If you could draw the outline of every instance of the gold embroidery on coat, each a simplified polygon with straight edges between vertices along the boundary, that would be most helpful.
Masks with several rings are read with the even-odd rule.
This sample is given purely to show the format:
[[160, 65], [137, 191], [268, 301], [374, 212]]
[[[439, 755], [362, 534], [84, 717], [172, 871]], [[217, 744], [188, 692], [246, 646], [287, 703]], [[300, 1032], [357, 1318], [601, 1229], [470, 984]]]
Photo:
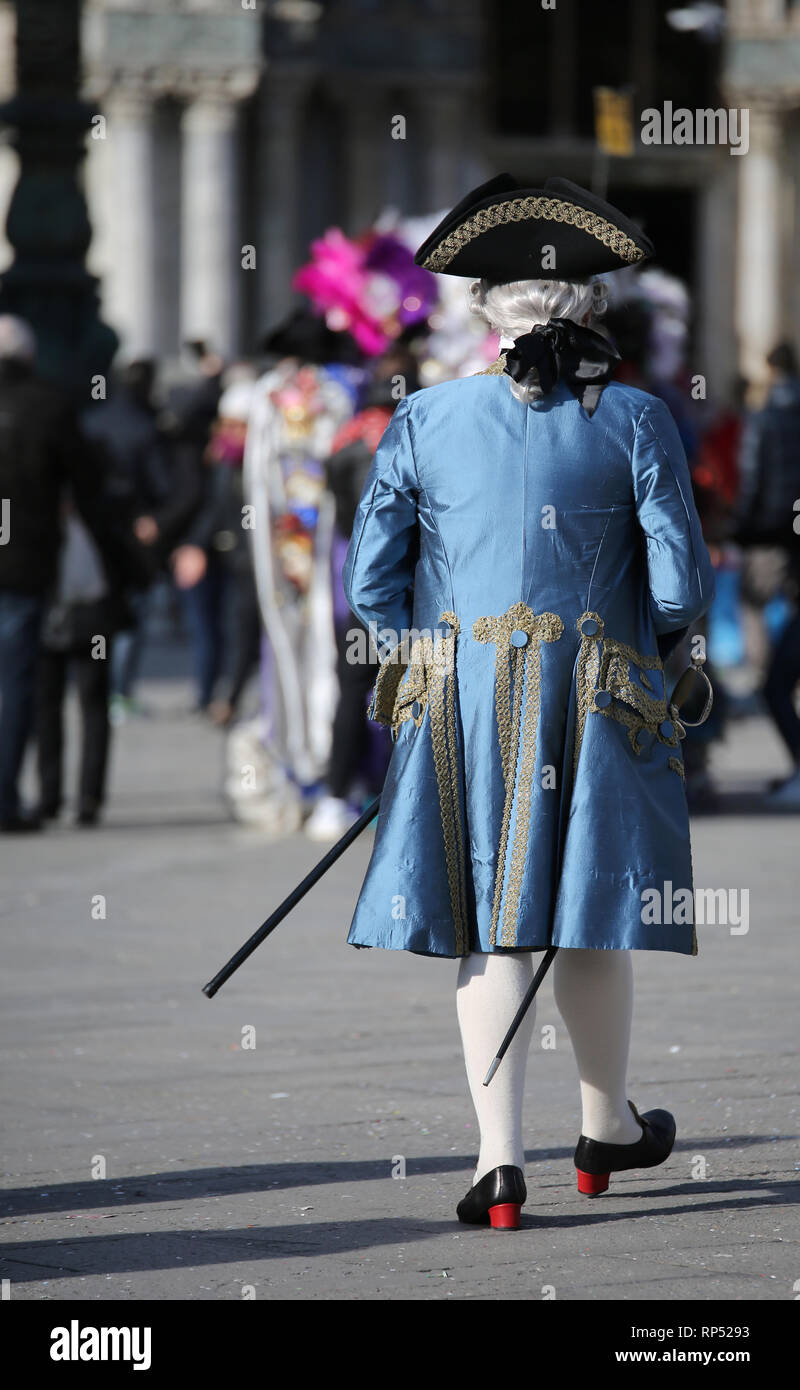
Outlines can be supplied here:
[[497, 375], [502, 374], [505, 370], [506, 357], [505, 353], [501, 353], [495, 361], [485, 368], [480, 370], [472, 375]]
[[438, 273], [447, 267], [465, 246], [484, 233], [498, 226], [534, 218], [573, 225], [586, 232], [619, 255], [621, 259], [630, 264], [643, 260], [645, 254], [635, 241], [612, 223], [593, 212], [562, 200], [543, 196], [529, 196], [510, 200], [479, 211], [466, 219], [443, 239], [431, 252], [424, 261], [425, 268]]
[[455, 934], [456, 954], [468, 954], [464, 834], [461, 812], [460, 787], [460, 765], [455, 715], [455, 646], [460, 624], [455, 614], [449, 611], [440, 614], [440, 621], [447, 621], [452, 631], [434, 644], [430, 674], [430, 699], [429, 706], [434, 764], [437, 779], [447, 872]]
[[[574, 767], [576, 771], [588, 709], [614, 719], [628, 729], [628, 737], [637, 756], [642, 750], [638, 743], [639, 733], [645, 728], [666, 746], [677, 747], [685, 732], [683, 725], [667, 708], [666, 701], [651, 698], [632, 681], [630, 667], [636, 665], [641, 683], [650, 690], [655, 688], [643, 671], [663, 669], [659, 656], [641, 654], [629, 645], [612, 638], [604, 638], [604, 624], [597, 613], [586, 611], [578, 618], [576, 626], [579, 632], [585, 619], [592, 618], [598, 625], [596, 633], [588, 635], [582, 633], [576, 673], [577, 689], [577, 712], [574, 757]], [[612, 696], [612, 702], [606, 706], [594, 705], [595, 690], [607, 690]], [[682, 759], [675, 756], [668, 758], [668, 767], [686, 780]], [[660, 724], [668, 720], [673, 725], [673, 735], [668, 739], [661, 733]], [[698, 955], [697, 933], [693, 924], [692, 955]]]
[[[589, 706], [589, 698], [596, 685], [599, 669], [599, 656], [598, 641], [602, 639], [604, 628], [603, 621], [597, 613], [586, 609], [576, 621], [577, 630], [581, 635], [581, 645], [579, 653], [576, 673], [577, 691], [577, 707], [576, 730], [573, 765], [573, 777], [577, 771], [578, 760], [583, 738], [586, 717]], [[596, 633], [588, 635], [582, 633], [581, 624], [587, 619], [591, 619], [598, 624]]]
[[606, 643], [611, 646], [615, 654], [623, 656], [634, 665], [648, 670], [663, 669], [660, 657], [656, 655], [639, 653], [635, 648], [617, 639], [609, 638]]
[[[613, 697], [610, 704], [599, 708], [600, 713], [617, 721], [627, 728], [629, 740], [637, 756], [643, 751], [638, 737], [642, 730], [649, 731], [662, 745], [677, 748], [683, 728], [678, 720], [670, 716], [665, 700], [652, 698], [639, 688], [630, 678], [629, 658], [623, 654], [633, 650], [611, 639], [604, 641], [604, 647], [598, 679], [598, 688], [609, 692]], [[633, 653], [636, 665], [660, 666], [660, 659]], [[661, 724], [668, 721], [672, 726], [671, 736], [665, 736], [661, 730]]]
[[[643, 751], [638, 739], [642, 730], [646, 730], [665, 746], [678, 747], [683, 728], [679, 721], [670, 715], [665, 700], [650, 695], [633, 680], [631, 668], [637, 667], [643, 683], [653, 690], [653, 685], [643, 673], [647, 670], [664, 670], [660, 657], [641, 653], [631, 646], [615, 638], [605, 637], [602, 621], [596, 613], [586, 611], [577, 621], [578, 631], [586, 618], [593, 618], [599, 627], [595, 635], [583, 635], [577, 668], [577, 711], [574, 764], [576, 770], [585, 727], [586, 714], [589, 710], [615, 720], [627, 729], [628, 738], [637, 756]], [[608, 705], [597, 705], [594, 698], [596, 691], [606, 691], [613, 697]], [[661, 732], [661, 725], [666, 722], [672, 723], [672, 734], [668, 737]]]
[[[478, 617], [473, 624], [473, 637], [482, 643], [495, 642], [495, 695], [498, 735], [505, 790], [505, 797], [498, 850], [489, 944], [496, 945], [499, 926], [501, 946], [508, 947], [516, 944], [518, 910], [529, 837], [531, 804], [541, 698], [541, 641], [556, 642], [563, 634], [563, 623], [558, 615], [548, 612], [537, 615], [525, 603], [519, 602], [499, 616]], [[515, 833], [511, 850], [506, 898], [503, 907], [503, 893], [512, 811], [516, 803]], [[516, 629], [527, 633], [528, 641], [524, 646], [513, 645], [510, 637]], [[523, 756], [519, 760], [520, 742]]]
[[456, 924], [456, 946], [460, 954], [468, 954], [469, 948], [467, 920], [465, 850], [465, 836], [461, 813], [461, 765], [455, 715], [456, 693], [455, 670], [455, 648], [460, 629], [460, 621], [452, 611], [442, 612], [441, 621], [447, 621], [453, 630], [451, 641], [452, 651], [450, 672], [453, 678], [448, 683], [448, 697], [446, 703], [447, 728], [449, 741], [449, 773], [454, 819], [454, 828], [457, 857], [457, 878], [461, 908]]
[[[659, 723], [667, 719], [668, 714], [665, 700], [659, 700], [648, 694], [633, 681], [631, 674], [631, 664], [652, 669], [660, 665], [659, 657], [643, 656], [631, 647], [612, 638], [604, 639], [597, 686], [634, 709], [640, 716], [645, 726], [655, 731]], [[613, 704], [602, 707], [602, 712], [616, 718], [620, 712], [610, 713], [614, 708]], [[676, 747], [677, 741], [676, 735], [670, 742]], [[633, 726], [626, 720], [629, 730]]]
[[[390, 728], [396, 739], [401, 724], [411, 719], [419, 728], [427, 711], [429, 715], [434, 766], [437, 782], [448, 880], [457, 954], [462, 956], [468, 952], [464, 835], [460, 799], [460, 765], [455, 714], [455, 644], [460, 625], [455, 613], [448, 611], [440, 614], [440, 622], [447, 622], [452, 630], [437, 639], [422, 631], [412, 642], [407, 653], [400, 642], [386, 657], [378, 673], [370, 714], [374, 720]], [[415, 703], [419, 713], [413, 714]]]
[[[508, 771], [508, 767], [515, 767], [518, 756], [520, 729], [520, 715], [524, 677], [524, 655], [515, 646], [512, 650], [511, 662], [514, 669], [514, 683], [513, 712], [509, 719], [508, 734], [509, 740], [504, 759], [504, 778], [506, 789], [498, 849], [489, 944], [495, 945], [497, 941], [497, 930], [502, 900], [504, 877], [513, 800], [514, 782]], [[501, 945], [514, 944], [505, 941], [505, 923], [501, 938]]]
[[391, 651], [380, 665], [369, 710], [369, 718], [387, 727], [391, 727], [399, 685], [408, 668], [408, 664], [399, 659], [401, 642]]

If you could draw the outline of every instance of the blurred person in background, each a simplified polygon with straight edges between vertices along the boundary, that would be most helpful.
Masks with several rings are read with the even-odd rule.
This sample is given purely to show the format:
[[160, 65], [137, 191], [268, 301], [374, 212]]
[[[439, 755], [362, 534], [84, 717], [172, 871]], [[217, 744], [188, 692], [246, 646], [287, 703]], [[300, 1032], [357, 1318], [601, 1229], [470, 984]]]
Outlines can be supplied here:
[[[334, 504], [326, 489], [324, 464], [339, 426], [353, 414], [365, 377], [358, 349], [346, 331], [332, 331], [322, 317], [301, 306], [267, 335], [262, 346], [272, 363], [257, 382], [245, 450], [245, 495], [256, 522], [250, 533], [263, 635], [261, 643], [261, 710], [258, 718], [235, 727], [228, 742], [226, 789], [236, 818], [255, 824], [266, 834], [279, 835], [300, 828], [308, 800], [317, 794], [327, 766], [336, 690], [331, 559]], [[257, 767], [256, 786], [243, 786], [241, 773], [243, 763]]]
[[218, 402], [221, 359], [201, 342], [187, 344], [195, 380], [173, 387], [164, 409], [157, 409], [153, 401], [155, 378], [151, 370], [138, 394], [150, 417], [154, 419], [158, 437], [157, 448], [158, 475], [160, 480], [158, 501], [149, 511], [135, 518], [134, 532], [140, 544], [148, 549], [151, 570], [166, 575], [174, 554], [204, 499], [205, 474], [203, 459]]
[[40, 628], [45, 598], [54, 576], [59, 532], [59, 501], [65, 482], [80, 468], [82, 457], [72, 415], [65, 400], [34, 376], [35, 341], [31, 328], [20, 319], [5, 314], [0, 317], [0, 503], [2, 507], [0, 543], [0, 831], [39, 829], [39, 820], [22, 813], [17, 785], [33, 716], [35, 680]]
[[171, 485], [170, 496], [171, 506], [161, 512], [161, 529], [164, 534], [164, 551], [179, 546], [194, 515], [205, 498], [207, 475], [204, 465], [205, 453], [216, 416], [221, 392], [224, 366], [223, 359], [202, 340], [188, 342], [184, 346], [184, 359], [190, 378], [175, 385], [169, 390], [164, 408], [159, 414], [157, 422], [168, 447]]
[[101, 457], [106, 480], [106, 495], [110, 503], [133, 517], [133, 531], [150, 563], [142, 568], [140, 586], [128, 594], [131, 621], [113, 642], [110, 684], [111, 716], [115, 723], [143, 712], [132, 694], [142, 655], [149, 604], [149, 588], [157, 573], [157, 544], [160, 534], [159, 513], [170, 497], [170, 479], [166, 447], [158, 426], [152, 397], [156, 367], [151, 359], [139, 359], [128, 362], [113, 375], [107, 400], [96, 403], [82, 415], [81, 426]]
[[166, 405], [160, 419], [160, 424], [170, 439], [194, 444], [196, 465], [200, 466], [221, 393], [224, 368], [223, 358], [205, 340], [189, 340], [183, 344], [183, 360], [188, 379], [174, 385], [168, 393]]
[[[735, 461], [730, 457], [738, 430], [737, 414], [724, 409], [708, 421], [704, 402], [695, 400], [686, 361], [691, 305], [688, 291], [682, 280], [655, 267], [640, 272], [630, 266], [608, 276], [610, 304], [601, 321], [603, 331], [609, 331], [622, 359], [615, 373], [615, 380], [652, 394], [665, 402], [678, 430], [691, 475], [697, 509], [714, 570], [723, 563], [722, 539], [728, 532], [732, 491], [736, 485]], [[714, 809], [716, 795], [710, 769], [711, 746], [723, 736], [727, 709], [725, 688], [716, 683], [712, 712], [699, 727], [687, 727], [682, 749], [687, 799], [693, 811]], [[673, 686], [690, 659], [695, 637], [708, 638], [712, 612], [699, 617], [664, 661], [668, 683]], [[701, 713], [704, 701], [694, 692], [687, 707], [687, 720]], [[705, 670], [713, 683], [714, 675], [710, 661]], [[704, 431], [709, 430], [707, 449], [703, 451]]]
[[169, 560], [174, 582], [180, 594], [191, 642], [196, 690], [194, 708], [197, 713], [207, 713], [221, 668], [222, 638], [219, 604], [222, 583], [216, 566], [190, 532], [195, 517], [209, 502], [210, 477], [204, 461], [222, 390], [224, 363], [222, 357], [204, 340], [188, 340], [184, 345], [184, 359], [189, 379], [172, 387], [159, 420], [170, 450], [172, 495], [175, 505], [169, 536], [173, 548]]
[[130, 528], [131, 520], [104, 500], [103, 472], [98, 454], [79, 431], [74, 406], [53, 386], [38, 379], [34, 371], [35, 339], [29, 326], [18, 318], [0, 315], [0, 497], [2, 504], [0, 547], [0, 829], [6, 833], [40, 828], [39, 817], [26, 815], [21, 808], [18, 787], [19, 775], [36, 708], [36, 678], [42, 620], [57, 579], [64, 503], [68, 494], [112, 569], [125, 554], [135, 567], [136, 544]]
[[372, 747], [374, 731], [367, 717], [368, 696], [380, 665], [374, 653], [369, 660], [354, 659], [353, 636], [360, 630], [367, 648], [367, 629], [349, 609], [342, 586], [341, 575], [355, 515], [371, 462], [399, 400], [418, 389], [416, 360], [405, 344], [397, 343], [376, 359], [371, 368], [372, 379], [364, 392], [361, 409], [337, 431], [325, 468], [327, 485], [335, 500], [335, 529], [332, 553], [334, 580], [334, 624], [337, 642], [339, 695], [333, 722], [330, 760], [324, 791], [305, 824], [305, 833], [314, 840], [338, 839], [357, 818], [366, 802], [381, 790], [390, 748], [387, 740], [380, 740], [384, 756], [376, 758]]
[[[247, 499], [259, 520], [251, 533], [260, 609], [265, 631], [262, 643], [262, 717], [258, 724], [238, 731], [229, 744], [228, 792], [236, 815], [274, 834], [297, 828], [307, 810], [331, 793], [324, 780], [333, 769], [337, 792], [353, 782], [351, 732], [340, 739], [342, 762], [332, 750], [339, 689], [336, 670], [342, 658], [335, 628], [345, 619], [333, 500], [325, 467], [338, 430], [359, 408], [369, 375], [367, 364], [398, 345], [406, 366], [409, 335], [425, 324], [438, 295], [434, 276], [414, 264], [413, 251], [396, 228], [376, 224], [351, 241], [334, 227], [312, 242], [310, 260], [295, 273], [293, 286], [311, 305], [298, 306], [267, 337], [263, 346], [274, 362], [259, 381], [248, 433], [245, 466]], [[349, 815], [341, 794], [315, 822], [319, 834], [330, 835], [318, 826]], [[241, 765], [256, 762], [258, 789], [242, 788]], [[357, 724], [364, 723], [355, 693], [339, 711], [346, 725], [353, 710]], [[377, 775], [367, 756], [363, 772], [368, 782]], [[374, 437], [374, 417], [362, 427]]]
[[800, 614], [797, 609], [800, 592], [800, 375], [795, 349], [789, 342], [779, 343], [766, 358], [770, 371], [770, 387], [765, 407], [749, 416], [743, 433], [740, 460], [741, 486], [737, 505], [738, 541], [745, 547], [755, 547], [754, 559], [760, 560], [762, 598], [766, 601], [780, 599], [786, 616], [775, 635], [763, 689], [765, 701], [792, 761], [792, 774], [769, 792], [766, 803], [774, 809], [800, 810], [800, 727], [796, 699], [800, 675]]
[[740, 602], [740, 562], [738, 549], [730, 544], [739, 486], [738, 450], [743, 424], [744, 380], [734, 381], [730, 403], [710, 404], [705, 423], [698, 422], [690, 468], [694, 499], [715, 576], [715, 596], [709, 611], [696, 620], [664, 664], [670, 684], [674, 684], [691, 660], [696, 638], [701, 636], [709, 652], [704, 669], [715, 690], [711, 711], [698, 727], [690, 727], [701, 715], [706, 696], [698, 681], [688, 696], [684, 711], [688, 723], [683, 748], [687, 800], [692, 814], [713, 812], [719, 804], [711, 759], [714, 744], [724, 737], [732, 702], [724, 683], [717, 679], [717, 665], [733, 665], [744, 656]]
[[131, 553], [124, 546], [114, 547], [114, 562], [104, 555], [69, 500], [63, 507], [64, 538], [59, 557], [58, 577], [52, 599], [46, 606], [42, 628], [37, 682], [36, 719], [40, 797], [38, 812], [42, 820], [58, 818], [63, 800], [64, 703], [70, 674], [74, 676], [81, 711], [82, 741], [79, 769], [76, 820], [82, 826], [95, 825], [104, 802], [111, 726], [109, 706], [111, 651], [114, 638], [127, 629], [134, 630], [137, 619], [125, 602], [124, 591], [127, 585], [136, 593], [146, 573], [144, 560], [124, 566]]
[[730, 534], [732, 520], [736, 510], [741, 487], [739, 458], [745, 415], [744, 403], [748, 387], [746, 378], [739, 376], [733, 381], [729, 399], [711, 407], [699, 444], [697, 463], [693, 473], [693, 484], [698, 498], [702, 497], [708, 535], [718, 544]]
[[745, 401], [748, 388], [747, 380], [739, 375], [733, 380], [728, 401], [710, 405], [709, 416], [702, 434], [692, 479], [705, 538], [710, 547], [716, 570], [716, 589], [714, 602], [708, 616], [709, 644], [716, 665], [723, 667], [736, 666], [745, 659], [745, 647], [741, 603], [741, 553], [731, 542], [736, 528], [736, 511], [740, 489], [739, 458], [745, 415]]
[[[225, 727], [233, 719], [246, 684], [259, 664], [260, 620], [248, 535], [249, 525], [245, 509], [242, 471], [248, 422], [255, 390], [255, 378], [240, 376], [223, 390], [204, 453], [205, 501], [190, 524], [174, 563], [176, 579], [179, 585], [188, 565], [196, 582], [183, 588], [189, 622], [194, 625], [196, 650], [200, 656], [200, 702], [215, 723]], [[225, 663], [226, 648], [229, 655], [225, 689], [214, 699], [215, 686]], [[229, 640], [225, 640], [226, 619], [230, 619]]]

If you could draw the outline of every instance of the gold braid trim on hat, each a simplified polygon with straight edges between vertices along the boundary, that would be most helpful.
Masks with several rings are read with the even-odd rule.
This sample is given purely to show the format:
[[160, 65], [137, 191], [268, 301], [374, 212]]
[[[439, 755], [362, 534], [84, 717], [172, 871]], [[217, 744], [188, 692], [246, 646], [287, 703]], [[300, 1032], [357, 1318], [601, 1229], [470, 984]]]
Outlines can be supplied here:
[[530, 196], [496, 204], [481, 210], [469, 217], [451, 232], [432, 250], [423, 263], [425, 268], [434, 272], [442, 272], [467, 245], [482, 234], [499, 226], [535, 218], [547, 221], [570, 224], [589, 234], [613, 251], [624, 261], [632, 264], [644, 259], [646, 254], [633, 239], [612, 223], [595, 213], [571, 203], [542, 196]]

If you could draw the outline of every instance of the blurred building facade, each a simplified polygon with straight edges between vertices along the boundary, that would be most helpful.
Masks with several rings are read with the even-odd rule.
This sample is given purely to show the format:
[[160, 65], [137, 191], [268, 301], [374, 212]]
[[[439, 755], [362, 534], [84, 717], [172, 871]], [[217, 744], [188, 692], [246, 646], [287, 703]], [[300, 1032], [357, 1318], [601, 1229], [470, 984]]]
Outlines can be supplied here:
[[[661, 264], [687, 281], [696, 304], [691, 365], [717, 393], [726, 391], [738, 370], [758, 381], [765, 353], [782, 334], [800, 341], [800, 6], [797, 0], [728, 0], [722, 32], [680, 31], [666, 21], [681, 0], [558, 0], [556, 5], [503, 6], [475, 0], [84, 0], [85, 93], [104, 118], [88, 139], [87, 190], [95, 232], [89, 267], [104, 281], [104, 314], [120, 333], [125, 352], [175, 356], [182, 339], [204, 337], [226, 353], [250, 349], [291, 303], [290, 280], [312, 237], [334, 223], [355, 234], [391, 205], [405, 215], [435, 214], [484, 177], [505, 167], [534, 184], [557, 172], [589, 186], [599, 178], [593, 116], [593, 87], [631, 88], [636, 141], [630, 157], [611, 157], [600, 173], [609, 197], [648, 222]], [[639, 112], [670, 102], [674, 108], [748, 107], [749, 152], [736, 156], [723, 144], [643, 144], [639, 138]], [[14, 173], [5, 151], [0, 161], [0, 198]], [[10, 8], [0, 3], [0, 26]]]
[[736, 257], [732, 297], [735, 307], [735, 331], [740, 371], [751, 381], [764, 380], [763, 356], [780, 337], [789, 337], [800, 350], [800, 0], [728, 0], [729, 24], [722, 81], [725, 104], [749, 108], [750, 145], [747, 156], [739, 159], [734, 245]]

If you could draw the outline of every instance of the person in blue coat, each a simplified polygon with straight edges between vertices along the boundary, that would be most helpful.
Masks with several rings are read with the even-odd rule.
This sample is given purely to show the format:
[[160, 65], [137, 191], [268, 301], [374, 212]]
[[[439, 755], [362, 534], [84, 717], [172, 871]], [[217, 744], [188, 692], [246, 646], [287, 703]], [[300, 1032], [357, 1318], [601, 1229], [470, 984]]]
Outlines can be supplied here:
[[593, 1196], [607, 1186], [609, 1172], [664, 1162], [675, 1139], [674, 1117], [662, 1109], [641, 1116], [625, 1092], [632, 1004], [632, 949], [696, 954], [692, 870], [680, 726], [669, 710], [662, 660], [711, 602], [713, 581], [678, 430], [662, 400], [611, 380], [617, 354], [609, 339], [590, 327], [598, 301], [598, 274], [645, 260], [654, 249], [640, 228], [608, 203], [562, 178], [531, 190], [502, 174], [467, 195], [421, 246], [416, 261], [434, 272], [472, 276], [473, 309], [501, 334], [501, 356], [483, 373], [413, 393], [400, 404], [378, 447], [360, 501], [343, 575], [348, 604], [372, 635], [381, 663], [369, 714], [392, 731], [393, 743], [371, 858], [348, 935], [349, 943], [458, 959], [457, 1012], [481, 1143], [472, 1189], [457, 1210], [461, 1220], [515, 1228], [525, 1198], [522, 1105], [526, 1059], [536, 1015], [531, 1008], [491, 1086], [482, 1086], [486, 1070], [533, 977], [533, 954], [555, 945], [554, 991], [574, 1047], [581, 1085], [582, 1129], [575, 1158], [580, 1189]]

